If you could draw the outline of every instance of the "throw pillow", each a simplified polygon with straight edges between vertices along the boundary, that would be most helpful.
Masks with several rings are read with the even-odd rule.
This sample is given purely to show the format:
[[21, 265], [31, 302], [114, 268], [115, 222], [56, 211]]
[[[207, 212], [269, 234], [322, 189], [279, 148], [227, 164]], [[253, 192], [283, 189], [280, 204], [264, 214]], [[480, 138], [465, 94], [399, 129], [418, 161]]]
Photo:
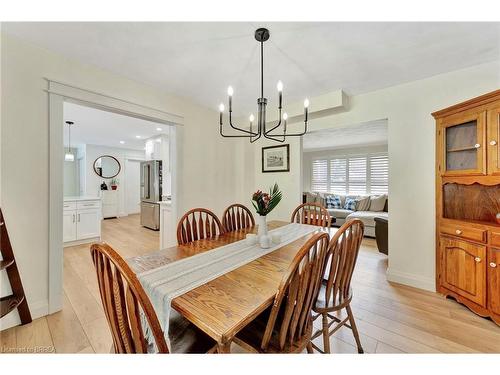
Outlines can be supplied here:
[[383, 195], [375, 196], [371, 196], [370, 199], [370, 206], [369, 210], [375, 212], [379, 212], [383, 211], [387, 197], [384, 193]]
[[356, 199], [347, 197], [346, 198], [344, 206], [344, 209], [354, 211], [356, 210]]
[[356, 211], [368, 211], [370, 207], [370, 196], [366, 196], [368, 197], [359, 197], [356, 201]]
[[342, 207], [340, 197], [336, 195], [327, 195], [325, 200], [326, 202], [326, 208], [333, 209], [339, 209]]

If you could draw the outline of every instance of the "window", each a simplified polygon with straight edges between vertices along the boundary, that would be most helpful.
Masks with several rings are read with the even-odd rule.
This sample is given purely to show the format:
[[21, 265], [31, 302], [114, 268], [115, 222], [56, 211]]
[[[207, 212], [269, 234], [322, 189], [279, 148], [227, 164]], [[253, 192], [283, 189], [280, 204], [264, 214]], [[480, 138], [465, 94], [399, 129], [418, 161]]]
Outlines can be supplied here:
[[388, 157], [387, 153], [369, 153], [371, 154], [353, 155], [345, 155], [314, 159], [312, 162], [312, 179], [311, 183], [312, 191], [319, 192], [327, 192], [339, 194], [350, 194], [354, 195], [375, 194], [383, 194], [388, 192]]

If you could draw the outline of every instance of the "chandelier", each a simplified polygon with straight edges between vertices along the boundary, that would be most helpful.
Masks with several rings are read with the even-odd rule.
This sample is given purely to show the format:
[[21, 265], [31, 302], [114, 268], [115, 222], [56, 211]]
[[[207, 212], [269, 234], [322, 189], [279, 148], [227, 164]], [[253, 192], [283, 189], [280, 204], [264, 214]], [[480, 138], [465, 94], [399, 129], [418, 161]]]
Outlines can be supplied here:
[[283, 111], [282, 105], [283, 83], [279, 80], [277, 84], [278, 98], [278, 120], [276, 124], [268, 127], [266, 123], [266, 112], [267, 98], [264, 97], [263, 80], [263, 43], [268, 40], [270, 36], [269, 30], [264, 28], [260, 28], [255, 31], [255, 38], [260, 44], [260, 66], [261, 94], [257, 101], [258, 106], [257, 111], [257, 122], [255, 132], [254, 129], [254, 122], [255, 118], [252, 113], [249, 117], [249, 130], [244, 129], [232, 124], [232, 99], [234, 91], [230, 85], [227, 90], [229, 109], [229, 124], [231, 128], [239, 132], [232, 135], [224, 134], [223, 129], [223, 116], [225, 108], [222, 102], [219, 107], [220, 114], [219, 118], [220, 128], [220, 133], [222, 137], [233, 138], [249, 138], [250, 142], [253, 143], [263, 136], [268, 139], [279, 142], [284, 142], [287, 137], [295, 137], [304, 135], [307, 131], [308, 110], [309, 102], [308, 98], [304, 100], [304, 128], [302, 132], [296, 133], [287, 133], [287, 121], [288, 117], [287, 113]]

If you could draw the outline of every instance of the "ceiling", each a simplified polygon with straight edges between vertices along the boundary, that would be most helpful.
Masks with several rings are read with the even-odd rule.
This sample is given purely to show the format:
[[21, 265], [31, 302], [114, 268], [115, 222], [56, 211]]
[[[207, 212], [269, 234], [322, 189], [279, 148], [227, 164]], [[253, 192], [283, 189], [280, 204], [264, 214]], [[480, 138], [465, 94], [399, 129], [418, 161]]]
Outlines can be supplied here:
[[265, 26], [270, 29], [271, 37], [264, 47], [264, 69], [265, 95], [270, 100], [268, 111], [276, 106], [276, 82], [281, 79], [284, 84], [284, 104], [343, 88], [348, 94], [353, 95], [495, 60], [500, 59], [500, 23], [300, 23], [247, 23], [202, 23], [79, 22], [69, 23], [44, 22], [40, 23], [2, 23], [2, 30], [69, 57], [92, 64], [152, 85], [174, 94], [186, 97], [205, 106], [216, 109], [219, 103], [226, 98], [226, 87], [231, 84], [234, 88], [234, 109], [236, 116], [256, 112], [256, 100], [259, 95], [259, 47], [252, 34], [257, 27]]
[[[145, 139], [162, 134], [168, 134], [168, 125], [160, 124], [140, 119], [76, 104], [64, 102], [64, 121], [73, 121], [74, 124], [71, 128], [71, 143], [72, 147], [77, 145], [88, 144], [130, 149], [139, 150], [143, 150], [145, 146]], [[68, 146], [68, 131], [65, 127], [64, 136], [64, 145]]]
[[363, 123], [317, 131], [310, 132], [303, 136], [303, 147], [304, 151], [316, 151], [339, 148], [350, 148], [375, 145], [387, 145], [388, 141], [387, 126], [387, 119], [382, 119]]

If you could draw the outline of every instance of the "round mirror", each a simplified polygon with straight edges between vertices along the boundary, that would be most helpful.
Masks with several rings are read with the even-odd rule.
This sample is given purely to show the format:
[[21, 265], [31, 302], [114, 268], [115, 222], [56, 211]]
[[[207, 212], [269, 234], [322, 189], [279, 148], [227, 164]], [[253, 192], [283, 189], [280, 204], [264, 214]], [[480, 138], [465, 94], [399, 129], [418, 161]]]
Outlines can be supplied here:
[[114, 156], [104, 155], [99, 157], [95, 160], [93, 165], [95, 173], [99, 176], [103, 178], [111, 178], [116, 177], [119, 173], [121, 169], [120, 163]]

